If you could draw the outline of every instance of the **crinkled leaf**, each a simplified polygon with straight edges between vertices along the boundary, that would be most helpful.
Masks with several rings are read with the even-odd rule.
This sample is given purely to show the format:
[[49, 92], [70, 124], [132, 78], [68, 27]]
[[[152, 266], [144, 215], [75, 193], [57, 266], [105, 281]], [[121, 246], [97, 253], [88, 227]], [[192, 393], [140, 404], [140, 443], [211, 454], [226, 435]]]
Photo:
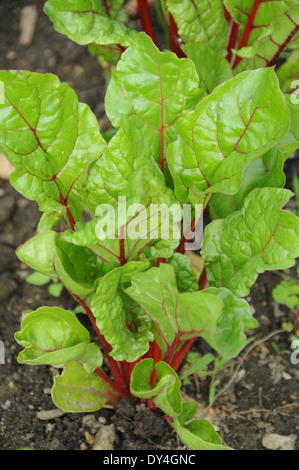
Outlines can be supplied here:
[[[128, 46], [135, 40], [136, 32], [115, 19], [115, 11], [117, 12], [118, 6], [114, 3], [114, 7], [117, 7], [111, 11], [111, 17], [105, 13], [100, 0], [48, 0], [44, 7], [45, 12], [54, 24], [56, 30], [63, 34], [67, 35], [70, 39], [82, 45], [86, 45], [94, 43], [99, 45], [114, 44], [120, 44], [123, 46]], [[113, 6], [111, 1], [109, 5]]]
[[167, 160], [175, 183], [175, 194], [181, 202], [185, 202], [189, 198], [193, 204], [202, 202], [205, 196], [216, 191], [232, 195], [239, 191], [243, 171], [249, 163], [257, 158], [271, 148], [281, 140], [288, 131], [289, 123], [289, 112], [279, 87], [277, 78], [273, 69], [269, 68], [245, 72], [220, 85], [180, 122], [178, 139], [170, 145], [167, 156]]
[[66, 364], [62, 375], [54, 378], [54, 386], [52, 389], [52, 398], [56, 406], [66, 412], [93, 412], [99, 410], [106, 404], [111, 404], [116, 400], [109, 386], [94, 372], [90, 374], [77, 362], [73, 362]]
[[142, 167], [147, 167], [155, 177], [166, 194], [170, 192], [166, 187], [163, 175], [154, 157], [159, 151], [154, 141], [149, 146], [146, 137], [148, 130], [144, 122], [139, 119], [135, 116], [131, 116], [121, 122], [121, 126], [116, 135], [110, 140], [107, 148], [101, 157], [94, 164], [89, 174], [86, 185], [88, 192], [87, 201], [89, 206], [95, 209], [101, 204], [106, 204], [117, 205], [119, 196], [126, 195], [126, 189], [135, 172]]
[[196, 41], [200, 43], [208, 45], [210, 48], [224, 56], [226, 55], [226, 46], [228, 30], [228, 24], [225, 18], [223, 4], [222, 0], [214, 0], [211, 2], [208, 0], [167, 0], [167, 5], [170, 12], [173, 16], [178, 27], [179, 33], [185, 43], [192, 41]]
[[215, 87], [232, 78], [233, 74], [230, 65], [226, 59], [207, 45], [196, 42], [189, 42], [188, 44], [182, 45], [182, 49], [190, 59], [194, 62], [200, 81], [201, 87], [206, 90], [207, 94], [211, 93]]
[[252, 313], [249, 305], [246, 300], [236, 297], [232, 292], [225, 288], [219, 288], [209, 287], [204, 291], [220, 298], [224, 303], [224, 307], [221, 316], [217, 323], [217, 327], [214, 336], [210, 341], [211, 345], [214, 341], [214, 348], [221, 351], [222, 356], [228, 359], [236, 356], [247, 344], [247, 339], [245, 335], [244, 330], [257, 328], [258, 324], [256, 320], [252, 317]]
[[125, 51], [113, 72], [106, 96], [106, 112], [113, 125], [119, 127], [121, 119], [135, 114], [145, 125], [143, 140], [147, 142], [149, 146], [157, 149], [154, 156], [157, 161], [164, 161], [168, 145], [174, 139], [176, 134], [174, 126], [179, 117], [183, 116], [194, 107], [203, 96], [203, 92], [199, 87], [199, 81], [193, 62], [188, 59], [178, 59], [173, 52], [160, 52], [149, 37], [141, 32], [136, 38], [133, 45]]
[[157, 324], [161, 337], [168, 348], [176, 348], [185, 340], [192, 337], [201, 336], [209, 342], [209, 338], [213, 335], [216, 329], [216, 325], [221, 313], [223, 306], [223, 302], [215, 296], [201, 292], [184, 293], [180, 294], [177, 287], [175, 270], [170, 264], [163, 264], [158, 268], [154, 267], [143, 273], [133, 276], [131, 280], [132, 286], [126, 289], [126, 293], [137, 302], [147, 315]]
[[175, 271], [178, 289], [181, 292], [193, 292], [198, 290], [198, 283], [197, 276], [195, 272], [191, 266], [191, 260], [186, 256], [180, 253], [174, 253], [168, 261], [168, 263], [172, 265]]
[[99, 282], [96, 291], [93, 296], [91, 304], [91, 308], [96, 320], [98, 328], [105, 337], [106, 341], [111, 345], [112, 349], [110, 354], [115, 360], [133, 362], [146, 353], [149, 347], [149, 341], [153, 341], [153, 335], [147, 328], [147, 324], [141, 324], [138, 331], [132, 331], [129, 329], [126, 321], [128, 312], [125, 304], [119, 290], [121, 282], [128, 282], [133, 274], [137, 272], [141, 272], [148, 268], [149, 263], [145, 261], [143, 262], [130, 262], [123, 266], [115, 269], [104, 276]]
[[[162, 361], [155, 364], [153, 359], [149, 358], [143, 360], [136, 364], [132, 373], [130, 390], [132, 394], [140, 398], [153, 398], [154, 403], [163, 410], [163, 412], [172, 416], [180, 415], [183, 411], [182, 404], [182, 400], [180, 392], [181, 383], [173, 369], [169, 365]], [[151, 385], [151, 376], [155, 368], [157, 382]]]
[[37, 310], [27, 315], [22, 322], [20, 331], [15, 334], [15, 338], [18, 343], [26, 348], [18, 354], [18, 362], [35, 365], [46, 364], [57, 366], [61, 366], [66, 363], [76, 361], [82, 364], [86, 371], [90, 373], [95, 369], [102, 366], [102, 355], [98, 346], [94, 343], [90, 343], [90, 337], [88, 331], [83, 327], [74, 314], [70, 312], [57, 307], [42, 307]]
[[107, 10], [107, 12], [111, 18], [116, 18], [121, 8], [124, 3], [124, 0], [105, 0], [105, 7]]
[[[288, 8], [284, 5], [282, 5], [281, 11], [271, 17], [268, 28], [263, 28], [263, 32], [256, 37], [256, 33], [250, 36], [247, 46], [237, 51], [237, 53], [240, 57], [244, 57], [239, 66], [235, 68], [236, 74], [241, 70], [268, 66], [274, 65], [280, 54], [284, 50], [286, 46], [290, 46], [293, 42], [298, 40], [299, 36], [299, 5], [297, 3]], [[269, 2], [269, 4], [279, 3], [284, 4], [284, 2]], [[261, 14], [261, 19], [262, 25], [264, 20]], [[260, 5], [268, 5], [265, 2]]]
[[4, 104], [0, 104], [0, 149], [17, 169], [11, 176], [11, 181], [14, 187], [26, 197], [37, 201], [42, 211], [69, 210], [75, 221], [81, 219], [82, 207], [85, 201], [85, 194], [84, 185], [90, 164], [100, 156], [106, 145], [99, 132], [99, 128], [96, 118], [86, 104], [79, 103], [75, 93], [66, 83], [61, 83], [57, 77], [51, 74], [42, 74], [23, 71], [0, 71], [0, 80], [4, 83], [5, 97]]
[[257, 188], [246, 197], [242, 209], [232, 214], [225, 219], [218, 219], [209, 224], [205, 230], [202, 248], [202, 255], [206, 263], [206, 268], [210, 285], [218, 287], [222, 286], [227, 288], [240, 297], [248, 294], [251, 286], [255, 281], [258, 275], [266, 270], [285, 269], [292, 266], [295, 258], [299, 256], [299, 220], [294, 214], [280, 210], [292, 195], [291, 191], [275, 188]]

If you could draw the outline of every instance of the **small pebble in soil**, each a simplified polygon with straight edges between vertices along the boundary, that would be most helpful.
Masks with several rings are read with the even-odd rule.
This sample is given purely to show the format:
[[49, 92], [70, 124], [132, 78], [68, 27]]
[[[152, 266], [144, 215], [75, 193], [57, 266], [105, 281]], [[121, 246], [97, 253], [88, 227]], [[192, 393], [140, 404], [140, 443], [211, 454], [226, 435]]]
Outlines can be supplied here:
[[267, 449], [272, 450], [295, 450], [297, 436], [293, 434], [287, 435], [286, 436], [274, 433], [268, 433], [263, 436], [262, 441], [263, 446]]

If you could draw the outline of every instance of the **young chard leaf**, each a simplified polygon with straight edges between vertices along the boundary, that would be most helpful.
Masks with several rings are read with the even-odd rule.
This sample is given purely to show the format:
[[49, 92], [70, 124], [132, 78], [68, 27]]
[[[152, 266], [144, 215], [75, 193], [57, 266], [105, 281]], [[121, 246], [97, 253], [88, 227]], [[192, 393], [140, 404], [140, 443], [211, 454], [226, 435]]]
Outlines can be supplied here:
[[273, 69], [269, 68], [242, 73], [217, 87], [210, 95], [202, 100], [178, 125], [179, 135], [176, 141], [170, 144], [167, 156], [168, 165], [174, 180], [176, 197], [183, 203], [189, 200], [194, 204], [202, 202], [207, 195], [217, 192], [233, 195], [239, 191], [243, 172], [247, 165], [271, 148], [285, 136], [288, 130], [290, 121], [289, 112], [279, 87], [277, 78]]
[[61, 235], [51, 231], [45, 231], [35, 236], [19, 247], [16, 253], [20, 260], [25, 263], [33, 269], [41, 273], [55, 278], [58, 276], [60, 280], [69, 291], [73, 294], [81, 296], [84, 298], [90, 294], [94, 288], [95, 281], [101, 273], [101, 264], [95, 255], [88, 249], [65, 241], [61, 239]]
[[202, 249], [202, 255], [206, 263], [206, 268], [210, 285], [218, 287], [222, 286], [227, 288], [240, 297], [248, 295], [250, 287], [255, 281], [258, 275], [266, 270], [285, 269], [292, 266], [295, 258], [299, 256], [299, 221], [294, 214], [280, 210], [293, 194], [288, 190], [275, 188], [256, 188], [245, 199], [242, 209], [223, 219], [215, 220], [206, 227]]
[[[147, 358], [136, 364], [132, 374], [131, 385], [131, 393], [140, 398], [154, 398], [154, 403], [166, 413], [172, 416], [179, 415], [181, 414], [183, 410], [180, 392], [181, 383], [178, 378], [177, 375], [169, 365], [162, 361], [155, 364], [153, 359]], [[157, 381], [152, 387], [150, 384], [152, 374], [155, 367]]]
[[[214, 429], [211, 423], [205, 420], [193, 420], [185, 425], [183, 424], [192, 418], [196, 410], [197, 405], [196, 402], [187, 402], [183, 404], [180, 392], [181, 383], [177, 375], [169, 365], [162, 361], [158, 362], [155, 366], [153, 359], [149, 358], [137, 363], [132, 373], [131, 384], [131, 393], [138, 397], [147, 399], [152, 398], [155, 405], [162, 409], [165, 414], [170, 416], [174, 419], [171, 424], [177, 431], [182, 441], [189, 449], [204, 450], [232, 450], [227, 447], [221, 445], [221, 441]], [[155, 371], [156, 382], [152, 385], [152, 375]]]
[[93, 412], [99, 410], [106, 404], [113, 404], [117, 398], [113, 393], [109, 386], [105, 383], [101, 377], [94, 372], [89, 374], [78, 362], [70, 362], [65, 365], [63, 375], [54, 378], [54, 386], [52, 389], [52, 399], [56, 406], [66, 412]]
[[115, 19], [115, 15], [119, 9], [122, 2], [109, 2], [108, 9], [106, 13], [99, 0], [48, 0], [45, 5], [44, 9], [50, 20], [54, 22], [55, 29], [61, 33], [67, 35], [70, 39], [79, 44], [84, 45], [94, 44], [103, 45], [117, 44], [126, 47], [132, 44], [136, 35], [136, 31], [127, 27], [123, 24]]
[[197, 276], [195, 272], [191, 266], [191, 260], [186, 256], [180, 253], [174, 253], [170, 259], [169, 257], [168, 263], [172, 265], [175, 271], [177, 282], [178, 290], [181, 292], [193, 292], [198, 290], [198, 283]]
[[40, 365], [45, 364], [62, 367], [64, 363], [76, 361], [82, 365], [89, 374], [97, 368], [101, 367], [103, 358], [100, 350], [95, 343], [90, 343], [90, 336], [88, 332], [81, 324], [74, 314], [70, 312], [57, 307], [42, 307], [37, 310], [27, 315], [24, 319], [21, 325], [21, 330], [15, 334], [15, 338], [18, 343], [26, 348], [19, 353], [18, 360], [21, 363]]
[[90, 164], [100, 156], [106, 145], [99, 132], [99, 127], [95, 117], [87, 105], [78, 102], [75, 92], [65, 83], [61, 83], [55, 75], [26, 72], [8, 71], [0, 71], [0, 79], [4, 84], [5, 94], [4, 103], [0, 105], [0, 149], [12, 164], [16, 167], [16, 171], [11, 175], [11, 181], [15, 188], [26, 197], [37, 201], [42, 211], [64, 210], [73, 229], [77, 220], [81, 220], [82, 208], [85, 201], [85, 194], [84, 185]]

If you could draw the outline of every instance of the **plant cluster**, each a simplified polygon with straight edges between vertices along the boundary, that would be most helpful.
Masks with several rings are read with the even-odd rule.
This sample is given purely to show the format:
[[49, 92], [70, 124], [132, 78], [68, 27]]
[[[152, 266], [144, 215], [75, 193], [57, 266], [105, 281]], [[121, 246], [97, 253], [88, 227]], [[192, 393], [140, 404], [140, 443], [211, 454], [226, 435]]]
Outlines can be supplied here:
[[[299, 253], [299, 221], [296, 215], [283, 209], [292, 194], [285, 186], [284, 162], [299, 146], [299, 111], [289, 95], [283, 94], [273, 66], [283, 48], [298, 46], [299, 6], [294, 2], [223, 1], [169, 0], [159, 2], [173, 51], [160, 51], [153, 42], [146, 1], [138, 2], [145, 32], [134, 32], [117, 19], [123, 1], [75, 0], [48, 0], [45, 10], [57, 29], [117, 66], [112, 72], [105, 100], [106, 112], [114, 130], [112, 138], [101, 135], [96, 118], [87, 105], [79, 102], [74, 91], [54, 75], [19, 71], [0, 71], [4, 94], [0, 107], [0, 149], [16, 168], [11, 177], [11, 184], [26, 197], [37, 202], [43, 213], [35, 235], [17, 250], [18, 258], [36, 271], [63, 284], [87, 315], [99, 341], [91, 343], [90, 334], [74, 313], [57, 307], [42, 307], [24, 316], [20, 330], [14, 337], [23, 348], [18, 357], [19, 362], [27, 364], [49, 364], [64, 370], [55, 378], [51, 396], [58, 407], [68, 412], [92, 412], [125, 397], [146, 403], [152, 409], [160, 408], [189, 449], [225, 449], [209, 421], [194, 419], [197, 403], [182, 401], [179, 367], [198, 336], [210, 346], [218, 366], [237, 356], [248, 342], [245, 331], [258, 326], [245, 299], [260, 272], [291, 267]], [[200, 253], [204, 266], [200, 273], [195, 273], [188, 256], [188, 242], [204, 218], [207, 213]], [[181, 229], [182, 208], [191, 207], [190, 232]], [[162, 231], [164, 207], [176, 209], [170, 212], [171, 230]], [[70, 228], [60, 233], [57, 227], [64, 217]], [[211, 354], [200, 363], [204, 370], [213, 359]], [[124, 200], [127, 210], [118, 210]]]

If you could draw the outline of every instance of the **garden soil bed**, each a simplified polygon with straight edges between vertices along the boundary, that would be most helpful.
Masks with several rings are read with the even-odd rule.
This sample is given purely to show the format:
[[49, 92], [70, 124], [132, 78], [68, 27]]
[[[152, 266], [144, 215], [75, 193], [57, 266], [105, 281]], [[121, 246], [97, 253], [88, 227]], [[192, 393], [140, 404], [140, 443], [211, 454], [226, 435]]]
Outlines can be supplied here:
[[[24, 280], [31, 271], [16, 258], [15, 249], [34, 234], [40, 214], [35, 203], [26, 200], [13, 189], [7, 181], [0, 180], [0, 339], [5, 345], [5, 363], [0, 366], [0, 450], [10, 450], [26, 447], [43, 450], [83, 450], [92, 449], [95, 437], [100, 431], [113, 430], [112, 446], [116, 450], [174, 450], [183, 448], [175, 432], [161, 416], [125, 400], [117, 404], [114, 409], [103, 409], [93, 414], [65, 413], [57, 417], [44, 413], [55, 409], [50, 395], [53, 379], [58, 370], [45, 366], [28, 366], [18, 364], [16, 359], [20, 348], [14, 340], [14, 333], [19, 329], [22, 312], [29, 309], [34, 310], [43, 305], [58, 306], [71, 310], [75, 305], [74, 299], [64, 291], [58, 299], [49, 295], [47, 287], [33, 287]], [[299, 450], [299, 367], [291, 363], [290, 356], [284, 350], [290, 350], [290, 334], [282, 332], [256, 347], [243, 362], [237, 377], [233, 384], [208, 409], [208, 399], [210, 376], [200, 380], [191, 379], [191, 384], [184, 388], [183, 392], [199, 402], [199, 407], [216, 426], [224, 443], [236, 449], [263, 450], [263, 437], [268, 433], [296, 436], [296, 449]], [[104, 111], [105, 79], [96, 59], [90, 56], [85, 48], [76, 45], [55, 31], [42, 10], [42, 1], [22, 1], [0, 2], [0, 69], [23, 69], [57, 74], [62, 81], [67, 81], [76, 91], [81, 101], [88, 103], [98, 118], [102, 128], [109, 126]], [[260, 326], [253, 334], [259, 339], [280, 328], [283, 321], [294, 322], [294, 315], [289, 309], [276, 306], [270, 293], [280, 280], [278, 275], [272, 272], [261, 275], [250, 293], [249, 300]], [[26, 47], [19, 45], [19, 19], [21, 7], [28, 4], [38, 4], [39, 17], [32, 43]], [[227, 367], [219, 373], [217, 391], [221, 390], [231, 377], [231, 369]], [[288, 160], [286, 167], [288, 180], [287, 185], [291, 188], [291, 175], [298, 167], [298, 158]], [[197, 340], [192, 349], [205, 353], [205, 345]], [[242, 355], [235, 362], [241, 361]]]

